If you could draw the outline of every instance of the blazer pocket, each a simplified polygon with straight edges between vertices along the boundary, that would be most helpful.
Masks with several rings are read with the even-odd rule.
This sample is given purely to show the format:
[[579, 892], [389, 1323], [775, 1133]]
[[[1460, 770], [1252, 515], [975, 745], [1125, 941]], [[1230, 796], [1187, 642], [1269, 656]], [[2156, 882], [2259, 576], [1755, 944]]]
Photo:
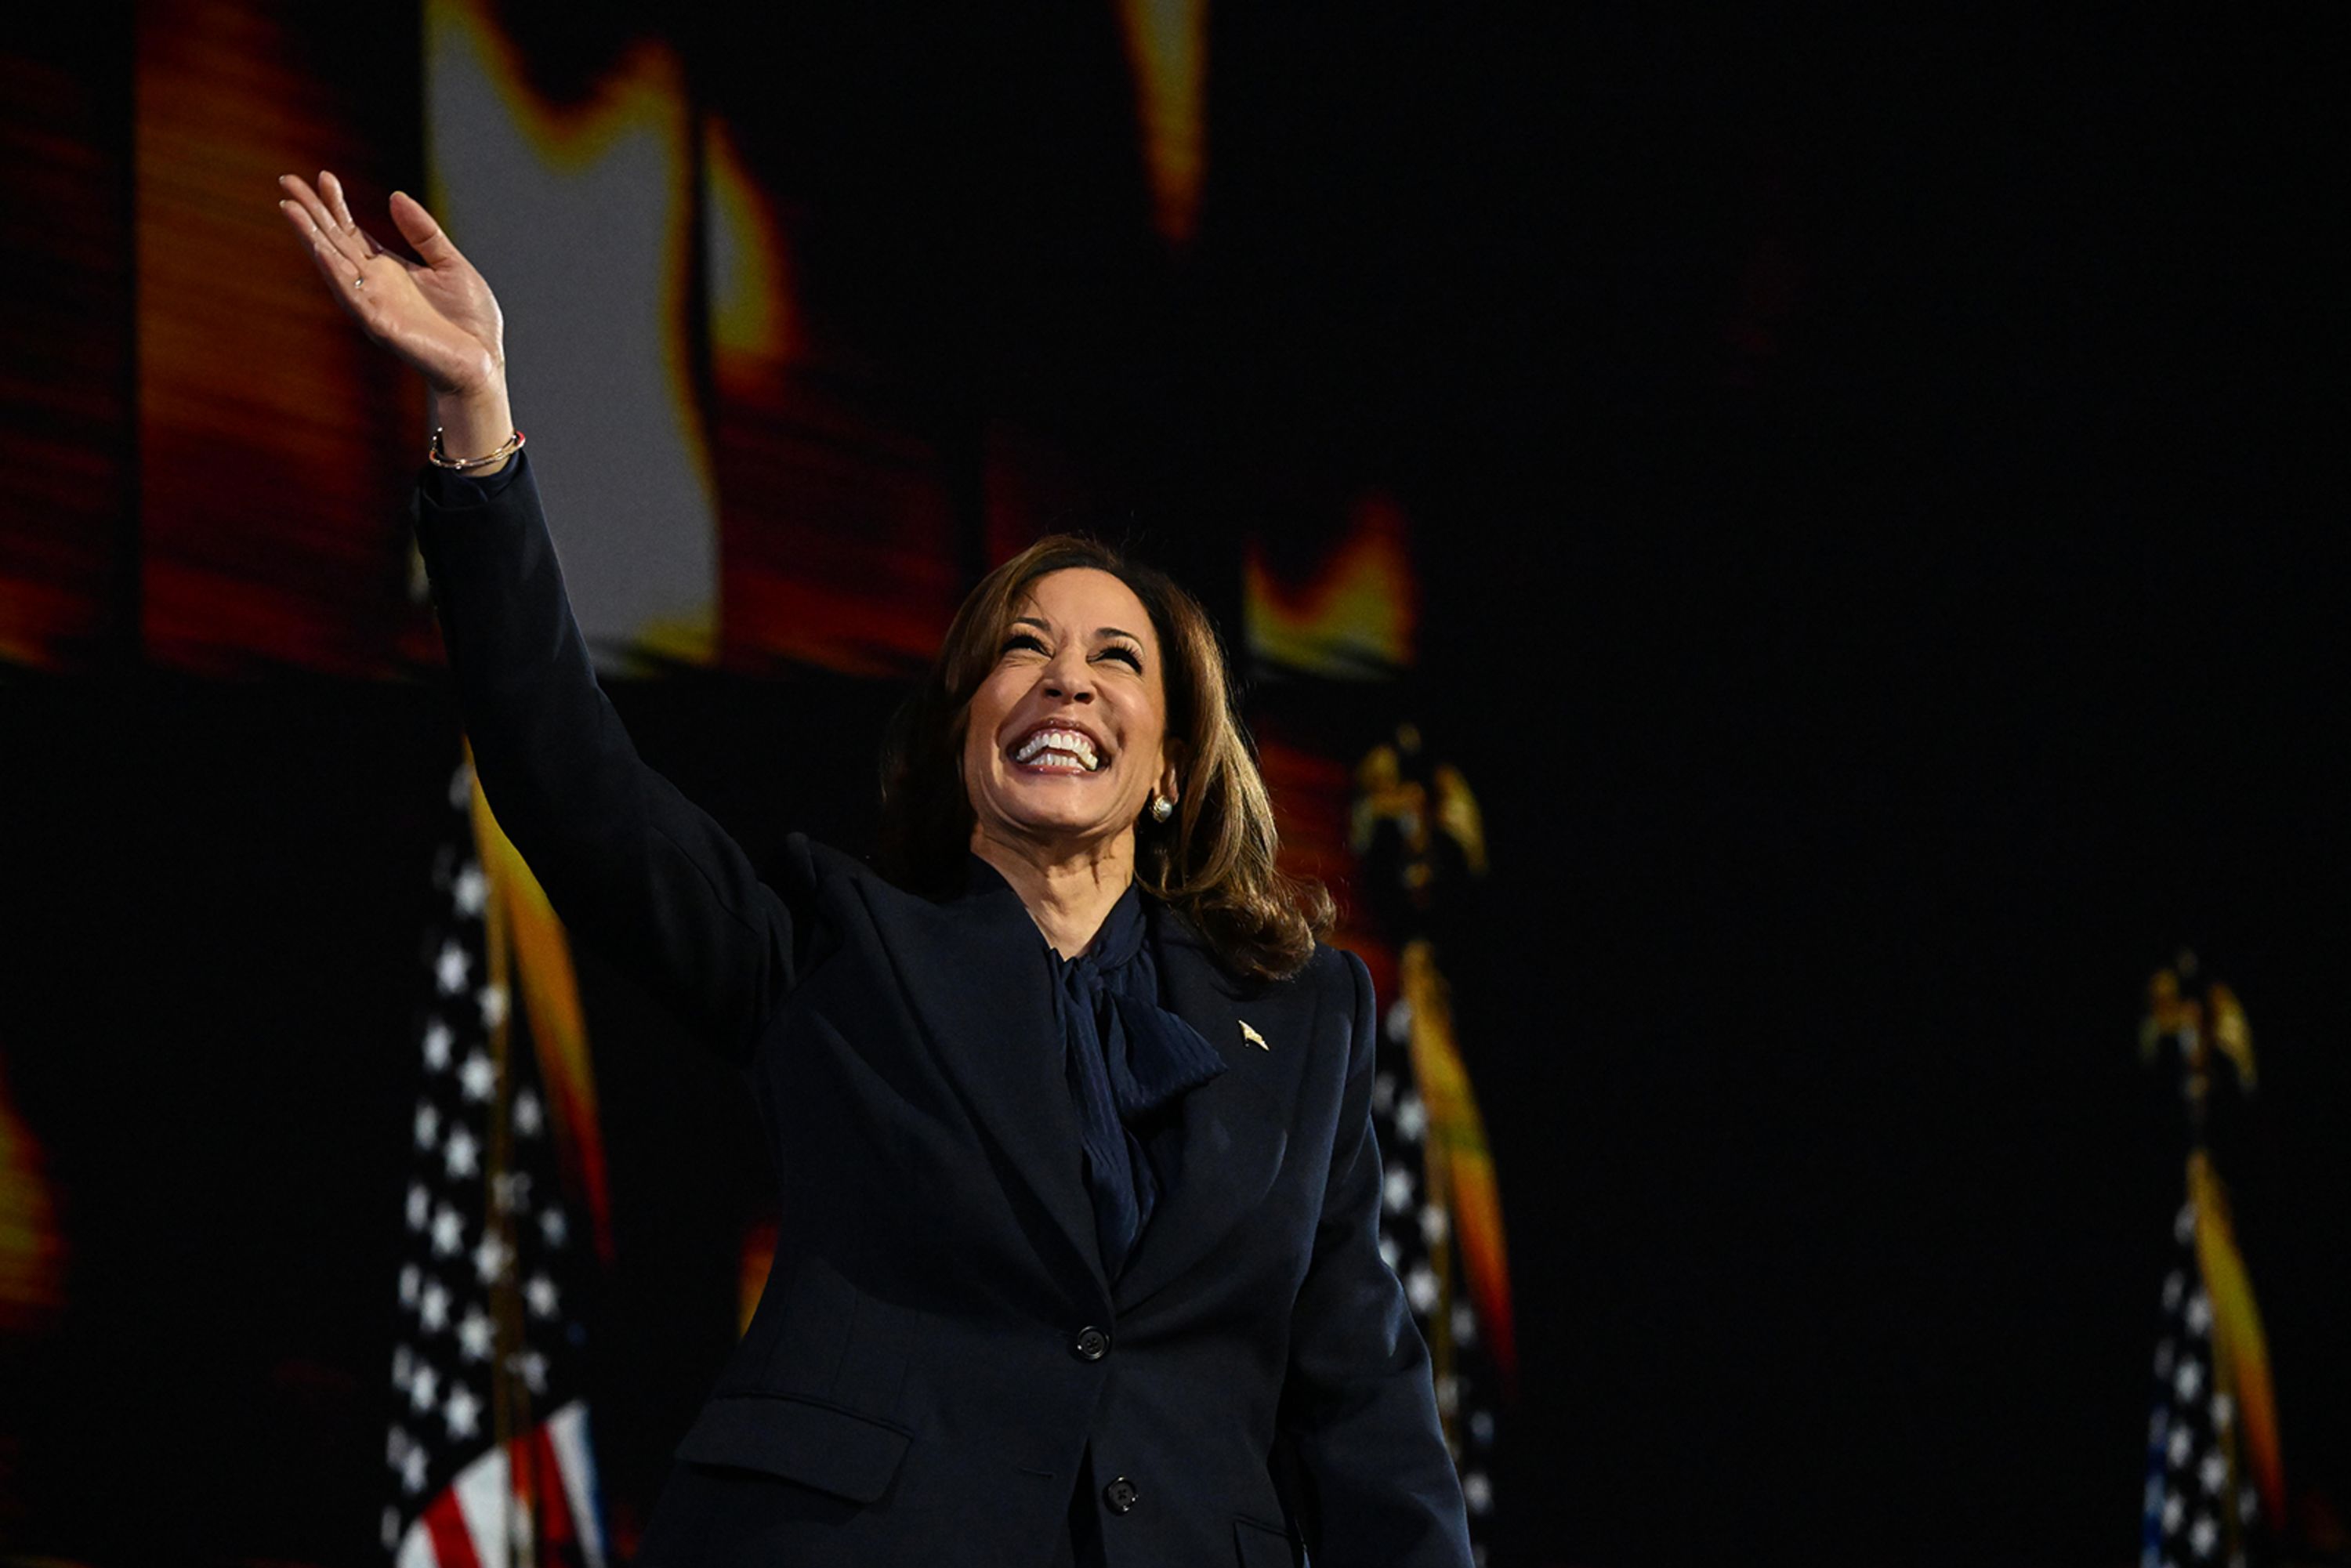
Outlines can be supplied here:
[[1234, 1527], [1239, 1568], [1294, 1568], [1300, 1561], [1300, 1554], [1287, 1530], [1236, 1516]]
[[690, 1463], [748, 1469], [778, 1477], [851, 1501], [870, 1504], [885, 1493], [911, 1442], [910, 1434], [895, 1427], [826, 1405], [789, 1397], [725, 1396], [709, 1399], [675, 1453]]

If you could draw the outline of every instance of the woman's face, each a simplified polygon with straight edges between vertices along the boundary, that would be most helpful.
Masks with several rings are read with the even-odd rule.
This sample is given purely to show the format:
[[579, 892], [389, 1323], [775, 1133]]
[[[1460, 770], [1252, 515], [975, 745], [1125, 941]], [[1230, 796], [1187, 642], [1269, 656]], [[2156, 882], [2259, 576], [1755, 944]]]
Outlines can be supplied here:
[[1087, 567], [1051, 571], [1032, 582], [1016, 603], [994, 667], [969, 701], [962, 759], [963, 778], [976, 817], [975, 837], [1015, 840], [1074, 850], [1130, 833], [1155, 791], [1174, 799], [1176, 783], [1160, 651], [1150, 616], [1138, 598], [1116, 575]]

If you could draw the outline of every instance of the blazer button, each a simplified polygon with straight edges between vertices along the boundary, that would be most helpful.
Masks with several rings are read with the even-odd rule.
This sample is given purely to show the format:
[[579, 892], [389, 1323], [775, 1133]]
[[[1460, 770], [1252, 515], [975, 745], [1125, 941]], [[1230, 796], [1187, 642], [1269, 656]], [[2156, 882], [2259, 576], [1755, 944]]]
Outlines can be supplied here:
[[1088, 1362], [1099, 1362], [1108, 1354], [1111, 1344], [1110, 1334], [1097, 1327], [1087, 1325], [1079, 1330], [1073, 1338], [1071, 1348], [1076, 1358]]
[[1123, 1515], [1128, 1513], [1135, 1506], [1139, 1494], [1135, 1485], [1127, 1478], [1121, 1475], [1105, 1487], [1103, 1495], [1106, 1504], [1113, 1513]]

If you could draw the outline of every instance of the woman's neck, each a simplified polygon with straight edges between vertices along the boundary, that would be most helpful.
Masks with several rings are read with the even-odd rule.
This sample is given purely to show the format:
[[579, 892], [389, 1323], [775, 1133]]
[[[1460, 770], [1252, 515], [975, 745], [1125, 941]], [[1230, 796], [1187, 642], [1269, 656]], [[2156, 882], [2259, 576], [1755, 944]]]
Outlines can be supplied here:
[[976, 827], [971, 851], [997, 870], [1013, 888], [1049, 944], [1063, 958], [1072, 957], [1088, 947], [1110, 912], [1134, 880], [1133, 835], [1131, 830], [1103, 842], [1077, 849], [994, 836]]

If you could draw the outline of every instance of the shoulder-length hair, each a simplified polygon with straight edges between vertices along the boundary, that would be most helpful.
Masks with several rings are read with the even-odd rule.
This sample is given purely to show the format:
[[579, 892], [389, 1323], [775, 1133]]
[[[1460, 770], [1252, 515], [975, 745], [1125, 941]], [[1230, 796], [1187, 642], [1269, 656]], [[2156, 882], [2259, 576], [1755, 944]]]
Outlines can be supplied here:
[[1097, 569], [1119, 578], [1146, 608], [1160, 643], [1169, 737], [1181, 743], [1177, 811], [1163, 825], [1146, 813], [1136, 821], [1136, 875], [1144, 889], [1177, 908], [1199, 928], [1230, 972], [1244, 977], [1280, 978], [1298, 972], [1333, 922], [1332, 901], [1320, 883], [1289, 876], [1277, 864], [1279, 840], [1267, 789], [1233, 706], [1226, 660], [1211, 623], [1196, 600], [1164, 573], [1128, 559], [1107, 545], [1081, 536], [1056, 535], [1041, 539], [989, 573], [962, 602], [930, 672], [895, 714], [882, 754], [882, 871], [899, 886], [942, 897], [963, 886], [975, 818], [960, 768], [970, 701], [998, 661], [1007, 631], [1030, 584], [1050, 573], [1073, 568]]

